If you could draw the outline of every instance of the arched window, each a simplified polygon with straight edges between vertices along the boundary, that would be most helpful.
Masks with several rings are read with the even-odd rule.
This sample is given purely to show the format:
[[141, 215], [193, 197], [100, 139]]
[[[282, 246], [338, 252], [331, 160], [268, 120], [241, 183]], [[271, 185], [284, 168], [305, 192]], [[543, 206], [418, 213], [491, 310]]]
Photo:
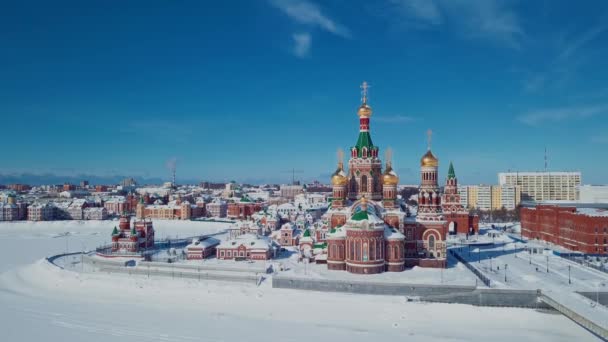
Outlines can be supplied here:
[[363, 261], [367, 261], [369, 260], [369, 256], [368, 243], [363, 243], [362, 251], [363, 253]]
[[376, 243], [375, 238], [370, 245], [370, 260], [374, 260], [377, 259], [376, 256]]
[[363, 175], [361, 178], [361, 189], [359, 189], [363, 192], [367, 192], [368, 191], [367, 186], [368, 188], [368, 180], [366, 175]]
[[332, 247], [330, 251], [330, 257], [332, 258], [334, 258], [338, 257], [336, 255], [336, 245], [332, 245]]
[[399, 254], [399, 246], [395, 246], [394, 251], [394, 257], [392, 258], [396, 259], [400, 259]]
[[430, 235], [428, 241], [429, 249], [435, 249], [435, 239], [434, 235]]
[[360, 241], [356, 241], [355, 244], [355, 260], [359, 261], [360, 259], [361, 261], [361, 243]]

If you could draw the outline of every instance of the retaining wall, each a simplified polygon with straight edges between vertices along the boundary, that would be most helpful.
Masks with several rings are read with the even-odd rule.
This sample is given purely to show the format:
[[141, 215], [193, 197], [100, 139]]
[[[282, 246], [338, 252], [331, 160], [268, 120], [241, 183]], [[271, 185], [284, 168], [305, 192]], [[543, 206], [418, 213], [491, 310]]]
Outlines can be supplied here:
[[313, 279], [275, 275], [272, 280], [273, 288], [297, 289], [314, 291], [356, 293], [365, 294], [407, 296], [417, 300], [442, 303], [455, 303], [482, 306], [521, 307], [543, 309], [551, 309], [551, 307], [539, 300], [540, 291], [534, 290], [481, 289], [471, 286], [440, 285], [408, 284], [379, 282]]

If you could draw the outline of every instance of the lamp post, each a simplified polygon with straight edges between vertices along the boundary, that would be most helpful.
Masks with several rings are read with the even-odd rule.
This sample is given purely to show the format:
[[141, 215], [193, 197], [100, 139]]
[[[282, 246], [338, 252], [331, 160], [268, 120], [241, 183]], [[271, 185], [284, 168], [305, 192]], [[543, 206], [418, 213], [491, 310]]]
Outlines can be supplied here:
[[504, 268], [505, 266], [505, 282], [507, 282], [507, 272], [508, 264], [505, 264]]
[[568, 265], [568, 272], [569, 280], [569, 284], [571, 284], [571, 265]]
[[546, 271], [548, 274], [549, 272], [549, 257], [547, 254], [546, 259], [547, 266]]

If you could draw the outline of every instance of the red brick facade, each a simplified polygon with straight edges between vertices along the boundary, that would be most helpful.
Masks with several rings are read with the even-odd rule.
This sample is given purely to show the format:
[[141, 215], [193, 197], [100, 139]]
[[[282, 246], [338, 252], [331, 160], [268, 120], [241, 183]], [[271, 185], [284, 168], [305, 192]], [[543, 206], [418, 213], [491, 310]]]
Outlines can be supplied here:
[[561, 207], [553, 205], [539, 205], [532, 208], [522, 208], [520, 212], [522, 232], [522, 236], [531, 239], [537, 239], [545, 241], [561, 246], [570, 250], [590, 254], [608, 254], [608, 210], [602, 209], [590, 209], [578, 210], [574, 207]]

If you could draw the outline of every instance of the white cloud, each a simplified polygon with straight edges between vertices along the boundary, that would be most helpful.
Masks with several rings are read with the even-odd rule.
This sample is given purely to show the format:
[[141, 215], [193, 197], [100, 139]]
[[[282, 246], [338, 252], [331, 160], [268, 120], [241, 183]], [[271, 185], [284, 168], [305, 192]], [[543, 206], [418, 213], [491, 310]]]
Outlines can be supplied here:
[[397, 12], [391, 8], [389, 15], [400, 13], [401, 17], [397, 20], [414, 20], [425, 25], [413, 25], [422, 29], [441, 25], [450, 26], [449, 29], [454, 28], [456, 32], [466, 38], [478, 38], [492, 41], [511, 48], [520, 49], [522, 41], [525, 37], [525, 33], [520, 23], [518, 14], [504, 2], [492, 0], [391, 0], [392, 5], [399, 7]]
[[524, 90], [529, 93], [536, 92], [548, 87], [561, 87], [568, 83], [568, 81], [576, 75], [578, 70], [584, 65], [585, 59], [584, 53], [585, 46], [598, 39], [602, 34], [608, 30], [608, 26], [602, 23], [593, 27], [586, 31], [565, 39], [559, 39], [561, 40], [557, 47], [553, 50], [553, 54], [549, 56], [548, 61], [542, 70], [532, 74], [523, 81]]
[[400, 13], [410, 19], [414, 19], [426, 24], [436, 25], [441, 24], [443, 20], [443, 16], [439, 8], [433, 1], [425, 0], [391, 0], [391, 3], [395, 4], [400, 9]]
[[588, 118], [593, 116], [607, 114], [608, 112], [608, 104], [601, 104], [601, 105], [570, 107], [544, 109], [531, 111], [518, 117], [518, 120], [523, 123], [532, 126], [547, 122], [561, 122], [574, 119], [581, 119]]
[[282, 11], [288, 16], [299, 23], [313, 27], [317, 27], [334, 34], [342, 37], [349, 38], [351, 37], [350, 31], [347, 28], [325, 15], [317, 5], [309, 1], [303, 0], [270, 0], [270, 3]]
[[292, 35], [294, 43], [293, 52], [297, 57], [303, 58], [309, 56], [312, 42], [311, 34], [307, 33], [297, 33]]
[[408, 116], [399, 115], [396, 115], [392, 116], [377, 116], [374, 120], [374, 121], [384, 123], [409, 123], [415, 121], [415, 118]]

